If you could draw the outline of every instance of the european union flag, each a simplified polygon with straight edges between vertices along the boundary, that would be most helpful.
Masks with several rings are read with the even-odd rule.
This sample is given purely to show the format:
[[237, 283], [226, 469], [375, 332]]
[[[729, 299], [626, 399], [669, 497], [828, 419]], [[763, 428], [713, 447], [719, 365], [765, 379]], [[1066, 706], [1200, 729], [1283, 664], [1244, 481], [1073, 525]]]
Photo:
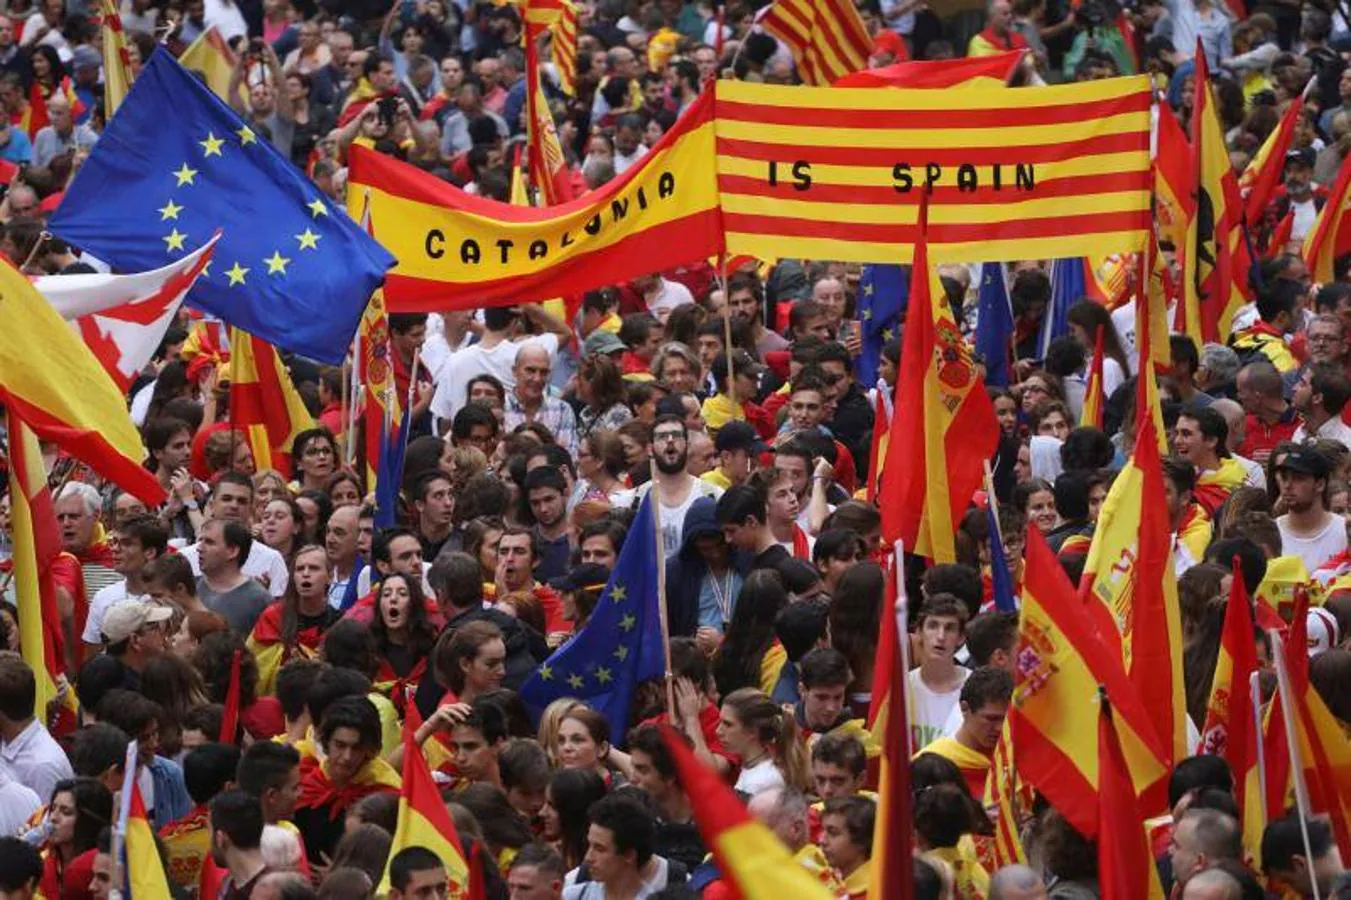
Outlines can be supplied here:
[[395, 260], [272, 146], [266, 137], [248, 126], [204, 85], [161, 48], [155, 51], [67, 192], [50, 225], [54, 233], [123, 271], [155, 269], [198, 248], [218, 229], [224, 231], [211, 264], [189, 294], [188, 302], [277, 346], [321, 362], [341, 364], [368, 299]]
[[398, 423], [383, 422], [379, 438], [383, 448], [376, 470], [376, 480], [374, 488], [376, 510], [374, 525], [378, 528], [394, 528], [397, 524], [399, 489], [402, 479], [411, 415], [401, 415]]
[[664, 677], [665, 659], [660, 627], [656, 567], [654, 563], [660, 550], [656, 541], [649, 492], [638, 509], [609, 580], [585, 626], [554, 653], [521, 688], [520, 695], [527, 704], [539, 711], [558, 698], [571, 697], [582, 699], [607, 718], [618, 741], [625, 733], [635, 688], [640, 681]]
[[1086, 297], [1085, 259], [1080, 257], [1053, 260], [1050, 273], [1051, 298], [1043, 320], [1039, 344], [1039, 356], [1044, 358], [1051, 341], [1068, 333], [1067, 313], [1069, 308]]
[[902, 318], [908, 302], [909, 284], [909, 266], [878, 264], [864, 266], [860, 277], [857, 312], [861, 332], [862, 348], [856, 363], [856, 376], [860, 384], [870, 387], [876, 383], [883, 345], [899, 336]]
[[986, 363], [986, 385], [1005, 387], [1009, 384], [1010, 354], [1014, 325], [1003, 263], [986, 263], [982, 264], [974, 347]]

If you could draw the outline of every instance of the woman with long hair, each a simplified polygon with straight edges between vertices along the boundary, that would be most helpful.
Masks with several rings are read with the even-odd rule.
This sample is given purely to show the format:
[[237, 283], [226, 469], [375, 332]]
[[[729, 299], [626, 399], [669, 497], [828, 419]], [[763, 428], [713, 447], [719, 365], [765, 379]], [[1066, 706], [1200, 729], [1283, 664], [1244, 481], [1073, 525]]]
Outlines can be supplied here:
[[285, 477], [279, 472], [273, 469], [263, 469], [255, 472], [253, 478], [254, 495], [253, 500], [253, 516], [255, 520], [260, 520], [268, 503], [277, 498], [291, 496]]
[[497, 558], [497, 543], [507, 526], [500, 516], [482, 516], [471, 520], [465, 525], [462, 545], [465, 552], [474, 557], [479, 563], [485, 588], [495, 585]]
[[311, 428], [303, 431], [297, 435], [292, 444], [292, 477], [298, 491], [308, 490], [323, 491], [329, 479], [336, 470], [340, 460], [336, 441], [330, 432], [323, 428]]
[[541, 838], [558, 850], [568, 871], [582, 864], [587, 848], [587, 835], [589, 827], [588, 811], [591, 805], [606, 794], [607, 788], [604, 779], [594, 770], [565, 768], [555, 772], [550, 778], [545, 794], [545, 802], [540, 812], [541, 824]]
[[735, 789], [747, 795], [753, 795], [765, 789], [787, 784], [804, 791], [809, 787], [809, 760], [806, 742], [801, 739], [792, 713], [774, 702], [767, 694], [754, 688], [742, 688], [727, 695], [722, 703], [717, 731], [718, 738], [727, 749], [741, 758], [742, 762]]
[[539, 720], [537, 735], [537, 741], [545, 751], [551, 767], [558, 768], [561, 764], [559, 753], [559, 731], [563, 718], [574, 709], [585, 705], [580, 699], [564, 697], [554, 700], [546, 707]]
[[93, 872], [93, 855], [87, 852], [95, 848], [100, 831], [112, 824], [112, 795], [100, 781], [94, 778], [83, 777], [58, 781], [53, 789], [47, 811], [48, 837], [43, 852], [43, 873], [39, 884], [42, 896], [64, 900], [93, 900], [89, 887]]
[[305, 528], [305, 516], [299, 504], [289, 494], [272, 500], [263, 508], [259, 521], [257, 536], [264, 544], [280, 553], [289, 566], [294, 560], [296, 552], [302, 543], [302, 534]]
[[334, 510], [346, 506], [361, 506], [363, 497], [361, 483], [357, 476], [345, 469], [334, 473], [328, 480], [325, 487], [325, 491], [329, 497]]
[[613, 431], [596, 430], [581, 439], [576, 462], [579, 477], [569, 502], [569, 508], [574, 508], [586, 500], [603, 500], [612, 507], [627, 506], [632, 502], [633, 493], [622, 480], [625, 470], [625, 459], [622, 442]]
[[479, 696], [500, 686], [505, 673], [506, 648], [502, 631], [493, 623], [480, 620], [470, 622], [452, 631], [445, 631], [437, 643], [433, 655], [434, 673], [439, 684], [448, 687], [446, 699], [468, 704]]
[[1084, 349], [1089, 361], [1085, 368], [1090, 367], [1095, 350], [1097, 336], [1100, 331], [1103, 339], [1103, 386], [1104, 396], [1109, 397], [1124, 381], [1130, 372], [1130, 363], [1107, 307], [1095, 301], [1083, 300], [1070, 307], [1066, 314], [1069, 332]]
[[184, 720], [190, 710], [209, 702], [205, 686], [199, 672], [185, 659], [171, 653], [161, 653], [153, 656], [147, 661], [141, 673], [140, 691], [144, 696], [160, 705], [164, 714], [159, 721], [160, 731], [159, 755], [181, 762], [183, 746], [182, 735]]
[[303, 519], [303, 526], [301, 530], [301, 542], [307, 544], [323, 544], [325, 540], [327, 522], [333, 511], [332, 503], [327, 493], [321, 490], [307, 490], [301, 491], [294, 500], [301, 511]]
[[854, 565], [841, 577], [829, 608], [829, 632], [832, 646], [845, 655], [854, 679], [849, 689], [851, 704], [857, 715], [865, 712], [871, 701], [871, 690], [876, 651], [876, 640], [885, 586], [885, 576], [880, 566], [870, 561], [863, 561]]
[[470, 811], [479, 822], [483, 832], [484, 843], [496, 861], [501, 872], [508, 871], [512, 861], [521, 848], [533, 840], [533, 835], [526, 819], [512, 807], [505, 792], [495, 785], [480, 782], [472, 783], [454, 795], [456, 801]]
[[617, 364], [606, 355], [597, 354], [588, 357], [582, 361], [577, 374], [577, 395], [584, 405], [578, 416], [578, 435], [584, 437], [597, 430], [614, 431], [633, 419], [633, 413], [625, 403], [625, 390], [623, 376]]
[[713, 672], [719, 692], [725, 696], [740, 688], [757, 687], [764, 691], [767, 682], [771, 691], [786, 659], [783, 649], [777, 643], [774, 632], [774, 620], [788, 604], [788, 594], [778, 573], [772, 570], [755, 570], [748, 576], [737, 597], [725, 638], [715, 657]]
[[259, 667], [253, 655], [239, 636], [230, 631], [211, 634], [204, 639], [193, 654], [192, 662], [202, 676], [212, 703], [225, 703], [230, 690], [234, 654], [239, 653], [239, 725], [255, 740], [266, 740], [284, 732], [285, 722], [279, 701], [273, 696], [260, 696], [258, 691]]
[[392, 572], [375, 586], [376, 608], [370, 627], [377, 648], [379, 667], [375, 680], [377, 690], [390, 695], [395, 707], [401, 712], [414, 694], [427, 668], [427, 662], [437, 642], [437, 631], [429, 619], [420, 580]]
[[610, 787], [625, 783], [631, 779], [632, 769], [630, 756], [611, 745], [610, 725], [605, 716], [588, 706], [580, 704], [566, 713], [559, 722], [558, 739], [558, 751], [559, 761], [563, 767], [593, 770], [602, 776]]
[[247, 643], [257, 662], [259, 672], [258, 691], [268, 696], [274, 692], [276, 676], [281, 667], [294, 658], [317, 658], [322, 637], [329, 627], [341, 618], [342, 613], [328, 603], [330, 575], [326, 550], [318, 545], [307, 545], [296, 551], [286, 591], [281, 600], [268, 606], [259, 617]]

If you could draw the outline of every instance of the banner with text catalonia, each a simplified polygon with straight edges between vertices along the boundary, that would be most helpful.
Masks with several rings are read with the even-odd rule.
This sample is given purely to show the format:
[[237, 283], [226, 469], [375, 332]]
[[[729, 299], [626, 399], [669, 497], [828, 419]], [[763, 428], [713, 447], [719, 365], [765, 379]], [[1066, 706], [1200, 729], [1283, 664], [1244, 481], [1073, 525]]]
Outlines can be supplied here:
[[513, 206], [471, 195], [390, 157], [353, 146], [348, 204], [358, 213], [368, 187], [371, 192], [371, 216], [379, 242], [399, 260], [387, 277], [384, 294], [392, 312], [429, 311], [499, 305], [543, 299], [616, 283], [674, 265], [721, 254], [723, 242], [715, 172], [710, 164], [714, 151], [711, 94], [700, 99], [647, 155], [620, 177], [585, 196], [559, 206], [542, 208]]

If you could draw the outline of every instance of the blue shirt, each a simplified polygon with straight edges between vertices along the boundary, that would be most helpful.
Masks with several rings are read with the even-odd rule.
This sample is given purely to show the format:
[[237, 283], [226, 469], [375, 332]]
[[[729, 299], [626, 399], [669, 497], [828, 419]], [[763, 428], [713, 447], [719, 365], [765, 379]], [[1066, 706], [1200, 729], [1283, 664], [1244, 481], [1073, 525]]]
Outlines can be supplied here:
[[11, 124], [8, 128], [9, 139], [0, 150], [0, 158], [16, 164], [26, 164], [30, 162], [33, 154], [31, 142], [26, 133], [20, 128]]

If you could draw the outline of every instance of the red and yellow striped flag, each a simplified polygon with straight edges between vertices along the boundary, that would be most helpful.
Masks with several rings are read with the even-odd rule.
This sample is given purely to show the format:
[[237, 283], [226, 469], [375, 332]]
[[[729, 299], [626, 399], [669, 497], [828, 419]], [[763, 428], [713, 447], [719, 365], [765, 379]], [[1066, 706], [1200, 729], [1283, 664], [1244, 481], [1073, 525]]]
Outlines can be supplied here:
[[[470, 873], [464, 849], [448, 810], [433, 778], [422, 750], [414, 736], [422, 723], [415, 706], [409, 703], [403, 730], [404, 761], [402, 786], [400, 791], [396, 829], [388, 858], [391, 862], [398, 852], [409, 847], [420, 846], [433, 851], [446, 866], [449, 880], [462, 891], [468, 887]], [[375, 896], [386, 896], [390, 887], [390, 873], [388, 864]]]
[[314, 422], [274, 346], [233, 326], [230, 333], [231, 360], [230, 411], [231, 424], [245, 427], [257, 469], [276, 469], [283, 472], [291, 471], [290, 453], [294, 439], [301, 432], [314, 426]]
[[1088, 379], [1079, 423], [1080, 427], [1090, 427], [1102, 429], [1105, 403], [1103, 374], [1104, 358], [1104, 336], [1102, 326], [1096, 330], [1094, 354], [1091, 361]]
[[[13, 266], [0, 261], [0, 307], [4, 308], [0, 333], [0, 403], [24, 422], [41, 440], [52, 441], [109, 480], [153, 506], [163, 503], [166, 495], [153, 474], [140, 465], [146, 456], [140, 437], [128, 413], [124, 395], [78, 335], [73, 332], [56, 311]], [[40, 352], [35, 352], [34, 340], [41, 340]]]
[[[216, 26], [212, 25], [187, 47], [178, 60], [186, 68], [201, 75], [212, 92], [229, 103], [229, 86], [233, 72], [238, 63], [236, 55]], [[241, 102], [247, 99], [245, 86], [241, 85], [238, 91]]]
[[1099, 797], [1098, 833], [1099, 859], [1099, 887], [1102, 900], [1163, 900], [1164, 896], [1133, 787], [1131, 775], [1122, 751], [1122, 745], [1116, 730], [1110, 704], [1103, 698], [1098, 716]]
[[1234, 235], [1241, 235], [1238, 190], [1209, 78], [1207, 64], [1198, 42], [1192, 127], [1192, 163], [1196, 188], [1196, 204], [1188, 223], [1184, 262], [1184, 295], [1185, 331], [1200, 346], [1206, 342], [1224, 341], [1228, 337], [1234, 311], [1230, 306], [1235, 277], [1234, 264]]
[[102, 30], [102, 48], [105, 103], [105, 118], [110, 119], [128, 92], [134, 78], [120, 15], [113, 0], [99, 0], [99, 12]]
[[913, 895], [912, 842], [912, 811], [906, 674], [900, 643], [905, 601], [897, 593], [904, 590], [904, 578], [898, 578], [896, 568], [901, 563], [893, 554], [878, 627], [877, 649], [869, 715], [873, 743], [883, 748], [880, 760], [878, 796], [871, 857], [869, 896], [889, 900], [907, 900]]
[[852, 0], [774, 0], [758, 21], [761, 27], [789, 47], [794, 57], [800, 78], [806, 85], [827, 86], [845, 76], [866, 68], [873, 42]]
[[525, 52], [526, 56], [526, 101], [528, 144], [528, 158], [530, 181], [538, 193], [540, 206], [557, 206], [574, 199], [570, 171], [557, 135], [554, 119], [541, 85], [538, 51], [535, 40], [527, 36]]
[[559, 75], [559, 88], [569, 96], [576, 96], [576, 68], [578, 33], [578, 10], [573, 0], [525, 0], [523, 17], [526, 25], [525, 38], [528, 46], [536, 41], [537, 36], [546, 31], [550, 38], [550, 53]]
[[835, 81], [834, 87], [883, 87], [939, 89], [960, 86], [1005, 87], [1026, 53], [1019, 49], [985, 57], [965, 57], [946, 60], [910, 60], [879, 68], [862, 69]]
[[798, 87], [723, 81], [716, 83], [717, 172], [729, 253], [773, 260], [786, 254], [845, 261], [910, 263], [918, 238], [919, 196], [928, 195], [930, 257], [937, 262], [1087, 256], [1142, 250], [1150, 225], [1150, 97], [1146, 79], [1134, 77], [1038, 88], [1033, 105], [1024, 92], [978, 86], [953, 91]]
[[1166, 802], [1168, 764], [1155, 736], [1153, 725], [1137, 691], [1126, 674], [1119, 657], [1102, 643], [1046, 541], [1035, 527], [1028, 528], [1020, 612], [1017, 681], [1009, 714], [1012, 736], [1018, 751], [1018, 771], [1081, 833], [1091, 838], [1098, 832], [1100, 761], [1096, 741], [1101, 685], [1116, 712], [1116, 728], [1135, 788], [1145, 812], [1161, 811]]
[[1334, 260], [1351, 250], [1351, 216], [1346, 215], [1349, 206], [1348, 195], [1351, 191], [1351, 165], [1350, 156], [1343, 160], [1329, 198], [1318, 215], [1314, 227], [1305, 238], [1302, 247], [1302, 254], [1311, 277], [1318, 283], [1331, 283], [1334, 279]]
[[992, 454], [998, 441], [998, 424], [990, 401], [948, 303], [932, 303], [926, 232], [922, 226], [914, 258], [893, 421], [890, 425], [884, 476], [879, 492], [884, 538], [889, 543], [902, 542], [909, 549], [940, 564], [956, 561], [954, 535], [974, 493], [981, 486], [985, 462]]
[[739, 798], [716, 774], [697, 759], [683, 738], [668, 726], [662, 726], [663, 737], [674, 763], [678, 779], [692, 805], [694, 817], [705, 846], [712, 852], [722, 877], [742, 900], [832, 900], [833, 894], [790, 855], [787, 849], [767, 826], [752, 818]]
[[35, 709], [45, 711], [49, 702], [57, 695], [57, 678], [64, 673], [63, 643], [53, 568], [62, 551], [61, 539], [40, 448], [34, 434], [11, 408], [7, 413], [9, 448], [9, 493], [11, 500], [11, 530], [13, 541], [12, 571], [17, 601], [20, 647], [23, 658], [35, 674], [37, 687]]
[[[139, 785], [135, 778], [131, 778], [131, 794], [128, 814], [124, 822], [126, 871], [129, 896], [138, 900], [168, 900], [172, 897], [160, 855], [155, 842], [154, 830], [148, 819]], [[134, 770], [134, 765], [127, 768]]]
[[985, 806], [994, 808], [994, 856], [999, 867], [1016, 864], [1027, 864], [1027, 859], [1020, 837], [1020, 805], [1011, 726], [1007, 716], [996, 745], [986, 786]]
[[1302, 95], [1294, 98], [1290, 103], [1277, 126], [1268, 136], [1239, 177], [1238, 182], [1240, 197], [1244, 204], [1245, 222], [1254, 226], [1262, 222], [1268, 205], [1283, 176], [1287, 154], [1300, 118], [1304, 99]]

